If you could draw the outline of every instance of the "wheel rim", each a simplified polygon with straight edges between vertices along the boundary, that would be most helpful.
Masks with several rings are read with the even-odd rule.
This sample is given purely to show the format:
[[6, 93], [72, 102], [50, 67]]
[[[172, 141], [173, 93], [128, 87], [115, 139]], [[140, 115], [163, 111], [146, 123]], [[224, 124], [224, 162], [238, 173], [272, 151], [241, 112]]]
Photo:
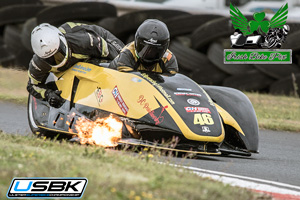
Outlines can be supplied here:
[[33, 117], [32, 106], [32, 97], [30, 94], [28, 109], [29, 115], [29, 119], [30, 123], [33, 127], [37, 129], [38, 127], [35, 122]]

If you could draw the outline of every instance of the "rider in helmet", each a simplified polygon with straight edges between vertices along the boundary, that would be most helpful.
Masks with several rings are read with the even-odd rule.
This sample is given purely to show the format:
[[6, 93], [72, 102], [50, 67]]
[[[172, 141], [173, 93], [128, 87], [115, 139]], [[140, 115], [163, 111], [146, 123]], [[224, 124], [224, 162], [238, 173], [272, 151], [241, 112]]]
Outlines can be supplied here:
[[139, 27], [136, 32], [135, 37], [135, 41], [128, 44], [126, 46], [118, 56], [111, 62], [109, 67], [121, 71], [126, 72], [135, 70], [142, 71], [148, 71], [162, 73], [169, 73], [174, 74], [178, 72], [178, 66], [176, 58], [168, 48], [170, 41], [170, 35], [167, 26], [162, 22], [156, 19], [148, 19], [143, 22]]
[[124, 45], [121, 41], [108, 31], [101, 27], [94, 25], [89, 25], [78, 23], [68, 22], [57, 28], [47, 23], [41, 24], [34, 28], [31, 34], [31, 43], [34, 54], [32, 59], [29, 64], [29, 71], [28, 69], [29, 80], [27, 88], [28, 92], [36, 98], [48, 101], [50, 105], [57, 108], [61, 106], [64, 101], [60, 96], [60, 91], [54, 91], [48, 88], [44, 83], [50, 72], [58, 72], [65, 71], [79, 61], [86, 61], [91, 60], [94, 58], [102, 58], [110, 60], [114, 59], [120, 52]]

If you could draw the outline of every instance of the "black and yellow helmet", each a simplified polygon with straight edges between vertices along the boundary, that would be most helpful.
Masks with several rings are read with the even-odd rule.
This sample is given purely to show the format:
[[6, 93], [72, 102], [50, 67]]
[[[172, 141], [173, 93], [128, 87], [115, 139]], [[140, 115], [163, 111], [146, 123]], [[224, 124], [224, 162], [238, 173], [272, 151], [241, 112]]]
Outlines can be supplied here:
[[143, 63], [152, 63], [157, 62], [162, 58], [169, 46], [170, 40], [170, 35], [167, 27], [166, 24], [156, 19], [147, 19], [140, 25], [136, 32], [135, 37], [135, 48], [137, 56], [141, 61]]

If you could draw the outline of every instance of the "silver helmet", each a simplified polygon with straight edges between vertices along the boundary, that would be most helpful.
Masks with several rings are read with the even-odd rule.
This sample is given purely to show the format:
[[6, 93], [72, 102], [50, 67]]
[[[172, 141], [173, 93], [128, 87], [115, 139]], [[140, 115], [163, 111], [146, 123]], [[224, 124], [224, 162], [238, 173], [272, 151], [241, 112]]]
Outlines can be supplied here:
[[59, 30], [59, 29], [47, 23], [43, 23], [34, 28], [31, 34], [31, 44], [33, 51], [35, 54], [46, 62], [53, 67], [58, 68], [62, 66], [66, 63], [68, 56], [68, 47], [67, 42], [65, 37]]

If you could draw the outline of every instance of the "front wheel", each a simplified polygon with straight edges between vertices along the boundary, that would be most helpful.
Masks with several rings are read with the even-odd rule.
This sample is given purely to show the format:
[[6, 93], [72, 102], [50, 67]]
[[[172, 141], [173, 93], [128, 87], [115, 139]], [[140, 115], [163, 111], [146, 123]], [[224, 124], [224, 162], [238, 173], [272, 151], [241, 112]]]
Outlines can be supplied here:
[[28, 97], [27, 112], [29, 125], [31, 130], [34, 135], [39, 135], [41, 131], [41, 130], [37, 125], [34, 119], [33, 114], [33, 110], [32, 112], [33, 107], [32, 106], [34, 102], [33, 103], [34, 96], [33, 98], [30, 94]]
[[34, 110], [33, 112], [34, 107], [36, 109], [38, 105], [37, 104], [36, 98], [31, 95], [28, 96], [27, 113], [29, 126], [33, 134], [39, 137], [46, 137], [53, 138], [55, 136], [51, 131], [47, 131], [43, 129], [39, 128], [38, 124], [35, 119], [34, 114]]
[[268, 48], [272, 48], [273, 47], [277, 44], [277, 40], [273, 38], [269, 38], [268, 41]]

